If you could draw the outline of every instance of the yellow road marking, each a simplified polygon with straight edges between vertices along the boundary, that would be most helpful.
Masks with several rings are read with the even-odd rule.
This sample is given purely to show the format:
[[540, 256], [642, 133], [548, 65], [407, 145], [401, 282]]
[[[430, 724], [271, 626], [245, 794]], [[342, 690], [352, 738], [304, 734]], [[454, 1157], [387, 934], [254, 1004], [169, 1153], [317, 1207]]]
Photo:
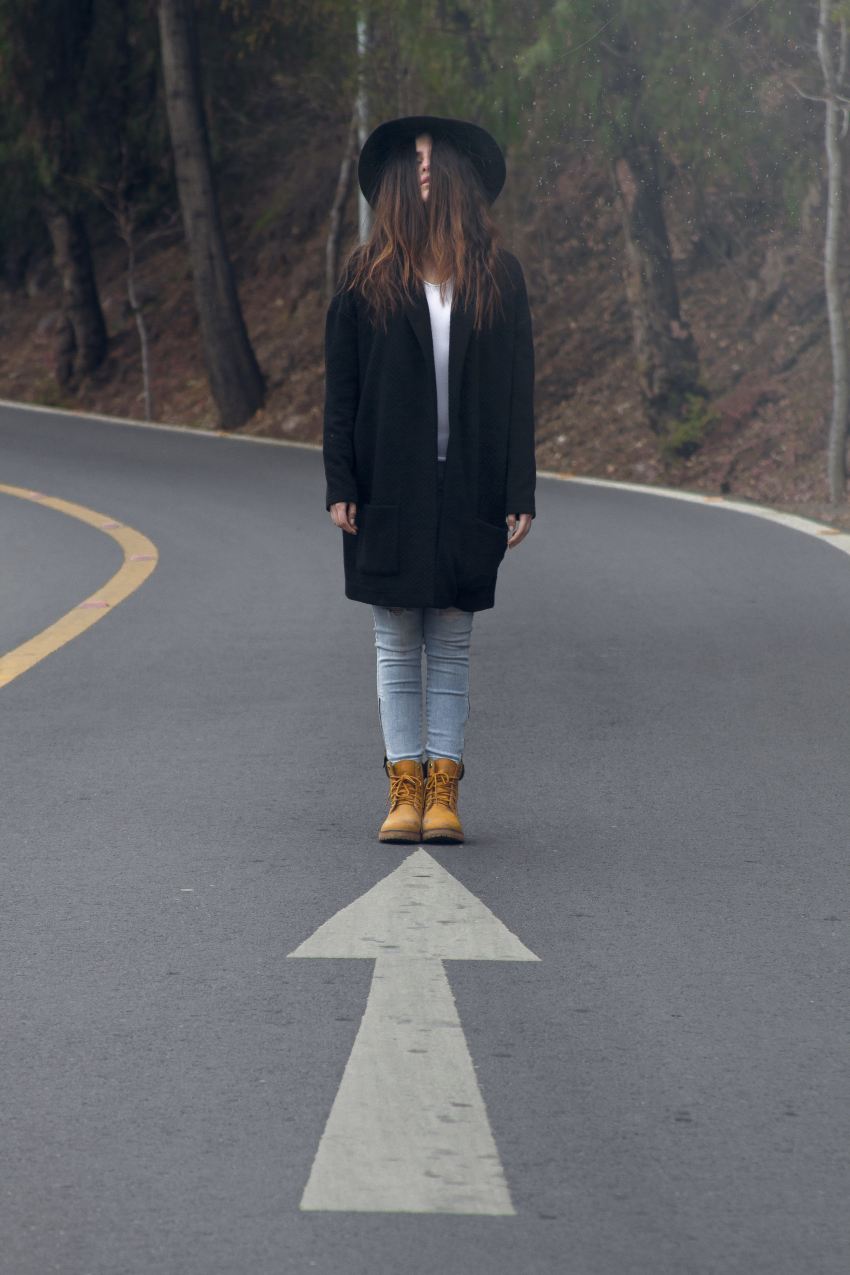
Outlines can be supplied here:
[[93, 594], [39, 633], [4, 655], [0, 655], [0, 687], [4, 686], [90, 627], [138, 588], [156, 567], [158, 559], [157, 547], [143, 534], [111, 518], [80, 505], [31, 490], [0, 484], [0, 492], [46, 506], [75, 518], [111, 536], [120, 546], [124, 554], [124, 562], [117, 572]]

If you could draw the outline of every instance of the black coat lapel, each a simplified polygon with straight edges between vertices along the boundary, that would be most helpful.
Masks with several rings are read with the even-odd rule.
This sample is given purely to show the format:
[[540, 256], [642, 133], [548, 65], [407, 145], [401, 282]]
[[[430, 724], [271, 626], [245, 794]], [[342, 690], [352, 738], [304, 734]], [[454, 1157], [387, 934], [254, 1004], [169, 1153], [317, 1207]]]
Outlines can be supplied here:
[[460, 394], [464, 362], [473, 326], [474, 312], [466, 305], [460, 305], [455, 301], [452, 308], [450, 328], [449, 359], [449, 402], [450, 422], [453, 428], [460, 420]]
[[414, 331], [421, 347], [432, 379], [435, 375], [432, 334], [431, 330], [430, 313], [424, 287], [421, 283], [418, 283], [412, 300], [404, 302], [403, 306], [404, 312]]

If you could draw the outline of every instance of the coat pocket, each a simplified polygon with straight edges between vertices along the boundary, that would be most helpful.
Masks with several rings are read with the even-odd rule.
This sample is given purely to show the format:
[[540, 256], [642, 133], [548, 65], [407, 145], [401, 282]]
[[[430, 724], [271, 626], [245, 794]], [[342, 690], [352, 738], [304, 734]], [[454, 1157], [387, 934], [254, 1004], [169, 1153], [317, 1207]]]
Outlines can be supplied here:
[[356, 566], [357, 571], [365, 574], [386, 575], [397, 574], [399, 569], [399, 534], [398, 523], [399, 507], [395, 505], [364, 504], [358, 508], [357, 519], [358, 528]]
[[459, 575], [466, 586], [490, 584], [497, 574], [499, 566], [505, 554], [507, 546], [507, 525], [498, 526], [477, 517], [465, 521], [464, 530], [464, 540], [461, 554]]

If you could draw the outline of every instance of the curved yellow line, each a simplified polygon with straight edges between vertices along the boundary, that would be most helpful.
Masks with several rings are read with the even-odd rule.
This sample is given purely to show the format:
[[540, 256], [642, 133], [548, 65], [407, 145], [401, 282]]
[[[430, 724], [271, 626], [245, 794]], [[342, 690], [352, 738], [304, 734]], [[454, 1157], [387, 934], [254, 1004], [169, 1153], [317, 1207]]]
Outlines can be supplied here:
[[89, 628], [139, 587], [155, 568], [158, 561], [157, 547], [143, 534], [109, 517], [77, 504], [26, 489], [0, 484], [0, 492], [47, 506], [90, 525], [110, 535], [123, 548], [124, 564], [102, 587], [41, 632], [4, 655], [0, 655], [0, 687], [5, 686], [47, 656]]

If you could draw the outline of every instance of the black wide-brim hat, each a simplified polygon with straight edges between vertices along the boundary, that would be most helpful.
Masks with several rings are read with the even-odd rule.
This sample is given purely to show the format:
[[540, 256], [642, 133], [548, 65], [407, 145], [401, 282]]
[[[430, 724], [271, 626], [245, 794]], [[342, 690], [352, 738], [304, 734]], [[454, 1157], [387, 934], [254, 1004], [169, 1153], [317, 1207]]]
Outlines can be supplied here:
[[365, 198], [373, 207], [378, 191], [384, 164], [391, 151], [399, 144], [408, 141], [414, 146], [417, 135], [428, 132], [433, 137], [446, 138], [472, 161], [480, 178], [489, 204], [496, 199], [503, 187], [506, 176], [506, 167], [503, 153], [494, 138], [483, 128], [468, 121], [425, 115], [404, 117], [384, 122], [374, 129], [361, 149], [358, 165], [358, 181]]

